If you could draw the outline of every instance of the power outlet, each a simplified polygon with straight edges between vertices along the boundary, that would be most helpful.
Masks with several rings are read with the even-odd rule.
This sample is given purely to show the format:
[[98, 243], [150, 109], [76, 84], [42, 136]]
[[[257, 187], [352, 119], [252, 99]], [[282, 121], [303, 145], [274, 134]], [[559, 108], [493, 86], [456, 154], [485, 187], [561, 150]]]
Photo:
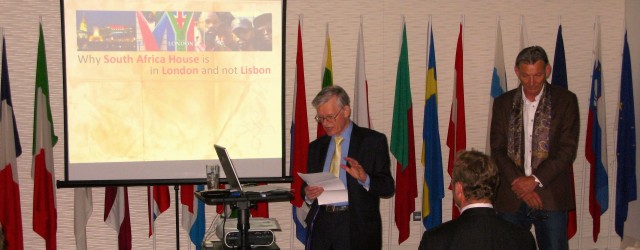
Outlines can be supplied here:
[[413, 221], [421, 221], [422, 217], [421, 215], [421, 211], [414, 211], [413, 214]]

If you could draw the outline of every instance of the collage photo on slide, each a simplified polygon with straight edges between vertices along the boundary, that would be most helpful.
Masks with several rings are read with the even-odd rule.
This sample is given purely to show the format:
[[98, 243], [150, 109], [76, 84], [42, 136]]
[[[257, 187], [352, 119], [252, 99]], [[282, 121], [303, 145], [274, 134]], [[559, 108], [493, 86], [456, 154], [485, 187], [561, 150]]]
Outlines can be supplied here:
[[201, 12], [189, 11], [101, 11], [81, 10], [76, 12], [77, 51], [272, 51], [272, 13]]

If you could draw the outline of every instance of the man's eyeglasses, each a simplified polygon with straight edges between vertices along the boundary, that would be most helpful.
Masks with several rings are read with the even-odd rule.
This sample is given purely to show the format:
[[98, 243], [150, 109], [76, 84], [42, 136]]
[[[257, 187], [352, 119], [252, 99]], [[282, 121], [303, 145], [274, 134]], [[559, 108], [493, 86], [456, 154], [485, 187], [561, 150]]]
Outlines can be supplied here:
[[338, 116], [344, 109], [344, 107], [337, 112], [337, 113], [333, 115], [324, 116], [324, 117], [316, 115], [314, 119], [319, 123], [323, 123], [325, 121], [331, 122], [335, 122]]

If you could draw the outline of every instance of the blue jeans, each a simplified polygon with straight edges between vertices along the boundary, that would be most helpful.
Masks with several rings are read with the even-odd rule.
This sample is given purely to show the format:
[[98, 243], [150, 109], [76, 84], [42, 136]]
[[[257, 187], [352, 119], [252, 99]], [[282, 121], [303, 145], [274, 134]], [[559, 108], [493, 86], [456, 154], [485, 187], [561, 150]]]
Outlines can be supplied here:
[[514, 213], [500, 213], [500, 217], [514, 224], [530, 230], [532, 225], [535, 226], [536, 241], [540, 250], [568, 250], [567, 222], [568, 218], [567, 211], [554, 211], [538, 210], [530, 208], [523, 202], [518, 210]]

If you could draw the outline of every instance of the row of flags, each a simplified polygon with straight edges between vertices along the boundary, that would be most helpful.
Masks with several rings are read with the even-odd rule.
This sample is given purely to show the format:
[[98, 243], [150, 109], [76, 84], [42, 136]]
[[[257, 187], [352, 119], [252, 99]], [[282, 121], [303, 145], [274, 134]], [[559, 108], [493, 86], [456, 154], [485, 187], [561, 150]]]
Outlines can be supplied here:
[[20, 191], [17, 164], [17, 157], [22, 154], [22, 150], [15, 119], [10, 89], [6, 50], [6, 43], [3, 35], [2, 40], [2, 55], [0, 95], [0, 201], [3, 205], [0, 208], [0, 223], [5, 233], [5, 238], [7, 249], [15, 248], [13, 249], [23, 249], [22, 221]]
[[[36, 79], [32, 173], [34, 184], [33, 230], [45, 240], [47, 249], [56, 249], [57, 211], [55, 195], [55, 175], [52, 150], [58, 140], [54, 132], [49, 99], [49, 91], [43, 31], [40, 25]], [[410, 215], [415, 209], [414, 203], [417, 193], [415, 157], [406, 24], [403, 19], [402, 40], [397, 73], [391, 141], [391, 151], [397, 161], [396, 173], [395, 222], [399, 232], [398, 244], [406, 240], [410, 233]], [[3, 36], [0, 125], [0, 200], [4, 205], [0, 209], [0, 222], [4, 227], [7, 249], [23, 249], [23, 243], [19, 187], [16, 160], [22, 152], [12, 106], [5, 41]], [[444, 194], [437, 108], [437, 75], [432, 24], [429, 20], [428, 47], [422, 154], [421, 161], [425, 168], [422, 205], [423, 223], [427, 230], [442, 223], [442, 201]], [[604, 105], [604, 88], [602, 77], [600, 55], [600, 28], [597, 20], [594, 29], [594, 59], [585, 155], [590, 165], [589, 210], [593, 218], [593, 239], [597, 241], [600, 217], [608, 208], [608, 187], [605, 121], [604, 109], [596, 108]], [[618, 166], [616, 193], [615, 231], [622, 237], [628, 212], [628, 203], [637, 199], [634, 99], [629, 48], [625, 32], [616, 149]], [[298, 191], [302, 183], [296, 173], [306, 171], [306, 160], [309, 142], [302, 46], [301, 21], [298, 28], [294, 107], [291, 131], [291, 174], [294, 178], [291, 188]], [[450, 175], [455, 153], [466, 148], [463, 78], [463, 23], [461, 22], [456, 50], [454, 91], [446, 146], [450, 147], [448, 171]], [[104, 220], [118, 232], [119, 249], [132, 249], [127, 187], [107, 187], [105, 191], [105, 203]], [[183, 185], [181, 189], [182, 225], [198, 249], [204, 236], [204, 204], [193, 197], [193, 191], [203, 189], [202, 185]], [[368, 84], [365, 73], [363, 31], [361, 20], [356, 65], [356, 80], [354, 94], [354, 119], [360, 126], [371, 127], [368, 106]], [[76, 188], [75, 193], [75, 232], [77, 249], [86, 249], [86, 226], [93, 209], [91, 188]], [[500, 24], [498, 19], [493, 75], [491, 84], [490, 101], [507, 90]], [[148, 187], [149, 207], [149, 237], [153, 234], [155, 219], [170, 206], [168, 186]], [[566, 67], [561, 24], [558, 29], [552, 84], [567, 87]], [[292, 203], [293, 218], [296, 224], [296, 236], [302, 243], [306, 240], [304, 220], [304, 200], [296, 193]], [[330, 38], [327, 26], [325, 50], [322, 68], [322, 87], [333, 85]], [[577, 229], [574, 210], [569, 212], [569, 237], [574, 236]], [[527, 34], [522, 28], [521, 47], [525, 46]], [[318, 126], [318, 137], [323, 135], [322, 126]], [[454, 219], [460, 213], [454, 205]]]
[[[410, 236], [409, 220], [415, 208], [413, 199], [417, 198], [412, 110], [406, 31], [406, 25], [403, 19], [401, 46], [397, 71], [391, 141], [391, 152], [397, 160], [396, 175], [395, 222], [399, 232], [399, 245]], [[428, 47], [423, 128], [422, 163], [425, 168], [423, 185], [422, 216], [424, 227], [428, 230], [442, 223], [442, 201], [444, 197], [442, 161], [437, 110], [437, 76], [432, 23], [429, 19]], [[594, 65], [586, 143], [586, 156], [591, 165], [590, 186], [590, 212], [594, 220], [593, 237], [595, 243], [599, 232], [599, 218], [608, 208], [608, 198], [606, 138], [602, 128], [606, 127], [604, 109], [597, 110], [598, 104], [604, 107], [604, 91], [601, 72], [599, 22], [596, 21], [594, 41]], [[630, 59], [623, 60], [618, 133], [618, 174], [616, 208], [616, 231], [621, 237], [628, 211], [628, 203], [637, 199], [635, 173], [635, 134]], [[291, 174], [294, 178], [291, 190], [300, 190], [302, 183], [296, 173], [305, 172], [308, 140], [307, 108], [299, 104], [306, 103], [302, 50], [301, 21], [298, 28], [294, 106], [291, 130]], [[466, 134], [463, 80], [463, 22], [461, 22], [456, 50], [454, 84], [454, 93], [447, 136], [447, 145], [450, 150], [447, 172], [451, 175], [455, 153], [466, 148]], [[354, 101], [354, 121], [362, 126], [371, 127], [368, 108], [368, 89], [364, 69], [364, 51], [361, 20], [356, 63], [356, 80], [354, 95], [360, 101]], [[500, 22], [499, 18], [497, 22], [494, 65], [491, 83], [489, 105], [489, 128], [493, 99], [508, 91]], [[562, 25], [559, 25], [555, 51], [552, 84], [568, 88], [566, 64], [562, 34]], [[292, 201], [293, 217], [296, 227], [296, 236], [302, 242], [306, 242], [303, 198], [298, 196]], [[327, 29], [322, 71], [322, 87], [333, 85], [329, 34]], [[570, 210], [568, 217], [568, 238], [573, 237], [577, 231], [576, 210]], [[527, 46], [526, 29], [522, 21], [520, 40], [521, 49]], [[452, 204], [454, 220], [460, 214], [456, 206]], [[487, 129], [486, 151], [490, 154], [489, 133]], [[625, 34], [625, 58], [629, 57], [628, 47]], [[575, 200], [575, 185], [571, 169], [573, 196]], [[317, 137], [322, 136], [320, 124]]]
[[[32, 229], [46, 241], [46, 249], [56, 249], [57, 215], [57, 207], [55, 195], [55, 173], [53, 163], [53, 147], [57, 143], [58, 137], [54, 134], [52, 118], [49, 100], [49, 92], [43, 34], [41, 24], [40, 28], [35, 86], [35, 101], [33, 131], [32, 166], [31, 176], [34, 182]], [[24, 248], [17, 161], [17, 157], [21, 155], [22, 150], [17, 129], [11, 96], [9, 80], [9, 75], [6, 51], [6, 42], [3, 35], [2, 40], [2, 61], [0, 107], [0, 160], [0, 205], [0, 222], [5, 233], [5, 249], [20, 249]]]

